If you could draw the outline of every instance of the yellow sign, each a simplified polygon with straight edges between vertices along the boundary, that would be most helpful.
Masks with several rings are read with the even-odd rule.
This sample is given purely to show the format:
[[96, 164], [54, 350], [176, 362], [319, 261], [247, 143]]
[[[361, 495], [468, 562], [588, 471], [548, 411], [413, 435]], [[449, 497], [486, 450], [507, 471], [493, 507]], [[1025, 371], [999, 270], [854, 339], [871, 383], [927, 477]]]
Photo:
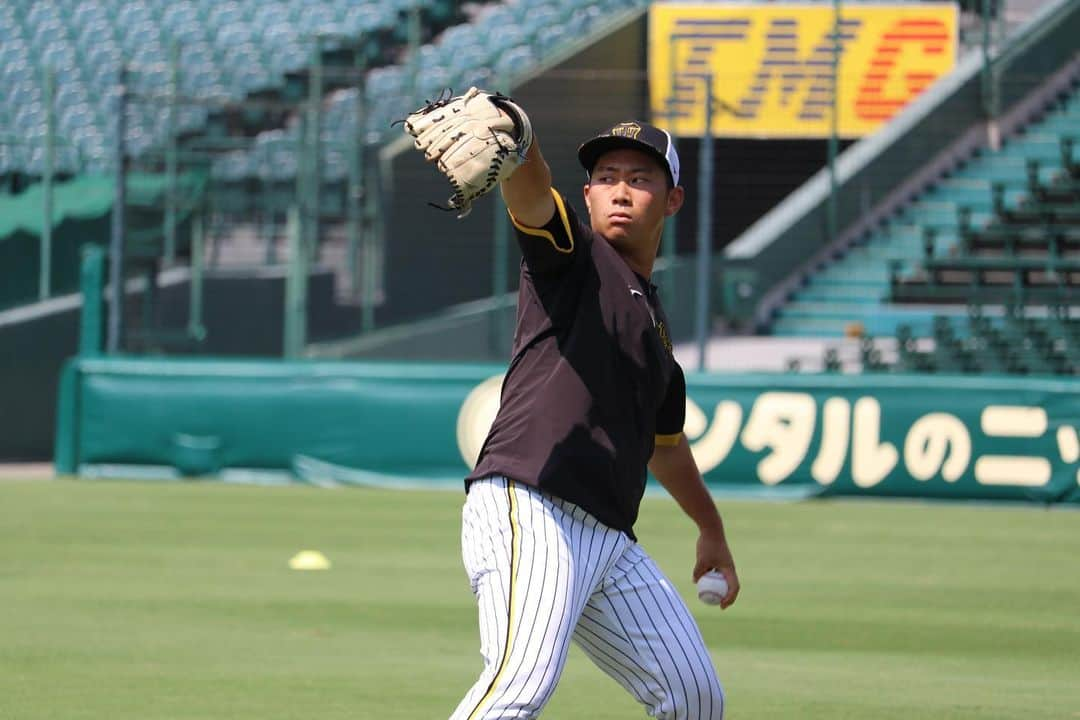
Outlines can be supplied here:
[[[834, 43], [833, 39], [834, 11], [831, 4], [771, 4], [765, 5], [656, 3], [651, 6], [649, 22], [649, 74], [654, 120], [680, 136], [701, 136], [705, 125], [704, 103], [706, 78], [710, 79], [714, 98], [712, 128], [714, 136], [808, 138], [829, 136], [832, 124]], [[918, 3], [901, 5], [842, 4], [839, 20], [839, 62], [837, 70], [837, 131], [842, 137], [858, 137], [872, 132], [954, 66], [957, 48], [957, 13], [955, 5]]]

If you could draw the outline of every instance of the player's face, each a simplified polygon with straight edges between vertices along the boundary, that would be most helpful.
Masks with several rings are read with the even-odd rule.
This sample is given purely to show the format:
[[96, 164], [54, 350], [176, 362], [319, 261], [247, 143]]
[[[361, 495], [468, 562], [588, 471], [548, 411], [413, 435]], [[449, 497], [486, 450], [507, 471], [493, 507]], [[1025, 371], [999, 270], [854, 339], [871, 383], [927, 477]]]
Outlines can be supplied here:
[[682, 204], [683, 188], [669, 188], [666, 173], [658, 161], [646, 153], [623, 147], [600, 156], [591, 174], [589, 183], [584, 190], [592, 228], [622, 253], [651, 253], [655, 257], [665, 217], [674, 214]]

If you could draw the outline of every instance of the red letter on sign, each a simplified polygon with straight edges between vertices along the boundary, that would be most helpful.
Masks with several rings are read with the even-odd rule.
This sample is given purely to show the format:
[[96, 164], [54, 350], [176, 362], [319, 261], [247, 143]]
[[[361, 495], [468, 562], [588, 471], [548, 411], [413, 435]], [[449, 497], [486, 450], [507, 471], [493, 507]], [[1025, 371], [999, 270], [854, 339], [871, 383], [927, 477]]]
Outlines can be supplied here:
[[903, 75], [906, 93], [898, 97], [889, 97], [884, 94], [884, 88], [890, 76], [896, 72], [898, 62], [906, 47], [915, 44], [920, 55], [937, 55], [943, 53], [949, 38], [945, 25], [937, 20], [912, 20], [900, 20], [883, 35], [860, 87], [855, 106], [857, 116], [865, 120], [888, 120], [902, 107], [926, 88], [938, 76], [936, 72], [907, 71]]

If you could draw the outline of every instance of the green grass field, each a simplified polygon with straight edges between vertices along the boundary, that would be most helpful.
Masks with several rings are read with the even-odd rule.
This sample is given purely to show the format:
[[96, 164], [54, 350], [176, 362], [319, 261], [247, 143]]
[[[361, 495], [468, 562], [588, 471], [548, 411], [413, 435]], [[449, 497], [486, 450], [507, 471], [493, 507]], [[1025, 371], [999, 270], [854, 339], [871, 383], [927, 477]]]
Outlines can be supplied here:
[[[458, 546], [460, 495], [453, 493], [60, 481], [0, 483], [0, 717], [13, 720], [140, 719], [445, 719], [480, 668], [475, 609], [462, 569]], [[741, 500], [722, 502], [744, 589], [737, 606], [724, 612], [691, 602], [728, 692], [729, 720], [1080, 718], [1080, 514], [1032, 507], [860, 502], [767, 503]], [[546, 717], [568, 720], [611, 720], [645, 716], [630, 699], [575, 649]], [[647, 499], [638, 528], [643, 543], [689, 598], [694, 533], [671, 500]], [[321, 549], [334, 563], [328, 572], [296, 572], [286, 566], [294, 552]]]

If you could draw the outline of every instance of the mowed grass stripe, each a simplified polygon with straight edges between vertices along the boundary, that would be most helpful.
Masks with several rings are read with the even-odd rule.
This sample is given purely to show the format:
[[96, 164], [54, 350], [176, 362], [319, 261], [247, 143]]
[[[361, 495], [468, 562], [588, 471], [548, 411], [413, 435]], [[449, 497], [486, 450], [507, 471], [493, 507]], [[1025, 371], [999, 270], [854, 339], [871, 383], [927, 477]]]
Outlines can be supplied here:
[[[453, 493], [60, 481], [0, 485], [0, 718], [98, 718], [440, 718], [448, 715], [480, 669], [475, 606], [461, 566], [458, 542], [461, 495]], [[848, 718], [1080, 718], [1080, 688], [1074, 669], [1080, 653], [1080, 573], [1076, 573], [1080, 514], [1034, 507], [849, 501], [778, 503], [741, 501], [721, 502], [745, 588], [736, 607], [723, 613], [690, 600], [729, 694], [729, 720]], [[606, 720], [645, 717], [633, 701], [576, 650], [545, 717]], [[692, 598], [693, 529], [671, 501], [650, 497], [643, 507], [638, 536], [686, 597]], [[307, 548], [323, 551], [334, 564], [329, 572], [291, 572], [285, 563], [295, 552]]]

